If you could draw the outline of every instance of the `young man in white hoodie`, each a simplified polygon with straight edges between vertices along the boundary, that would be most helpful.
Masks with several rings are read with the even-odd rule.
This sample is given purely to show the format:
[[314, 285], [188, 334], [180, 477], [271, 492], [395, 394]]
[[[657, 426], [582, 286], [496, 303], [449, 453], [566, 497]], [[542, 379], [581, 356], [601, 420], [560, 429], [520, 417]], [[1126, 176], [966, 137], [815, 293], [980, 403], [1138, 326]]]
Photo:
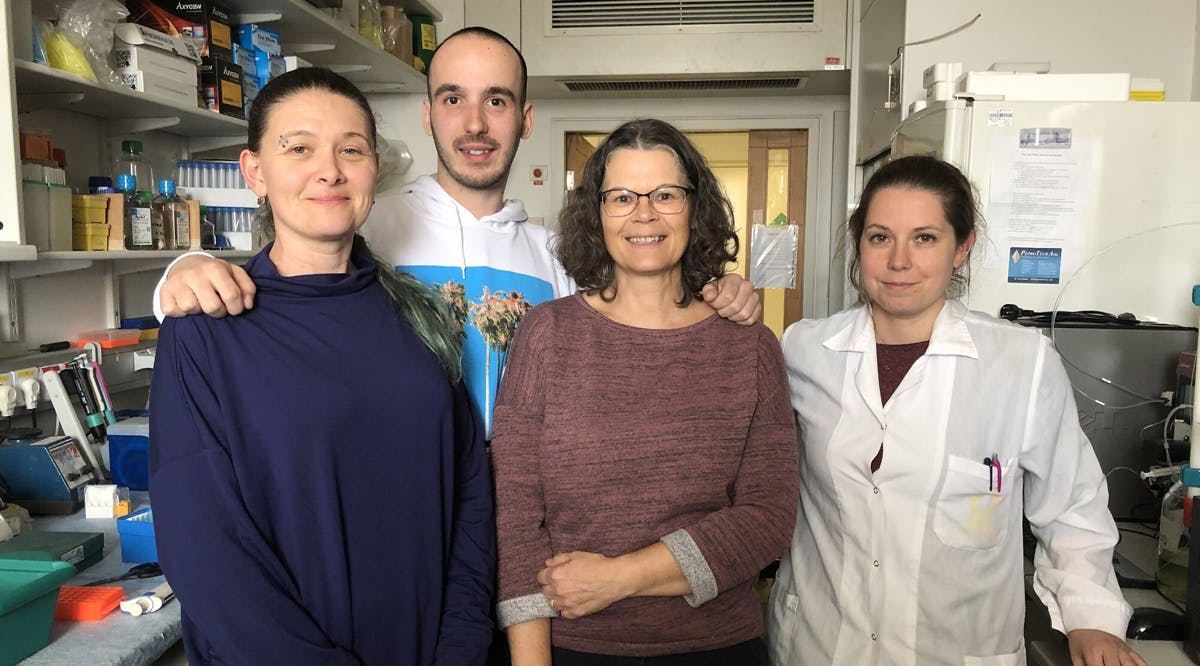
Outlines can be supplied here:
[[[529, 222], [522, 202], [502, 197], [519, 142], [530, 136], [533, 128], [533, 107], [525, 100], [527, 73], [524, 58], [506, 38], [486, 28], [467, 27], [446, 38], [433, 54], [428, 71], [428, 95], [423, 107], [423, 128], [434, 140], [439, 166], [435, 176], [423, 176], [394, 192], [381, 194], [360, 232], [381, 257], [439, 290], [464, 324], [464, 372], [468, 390], [491, 436], [491, 415], [501, 370], [513, 331], [526, 309], [543, 301], [573, 293], [576, 287], [549, 251], [550, 231]], [[183, 256], [170, 267], [156, 290], [155, 303], [160, 315], [179, 316], [203, 312], [215, 317], [238, 314], [253, 305], [254, 287], [241, 267], [198, 253]], [[734, 274], [706, 287], [703, 295], [724, 317], [751, 324], [761, 318], [761, 306], [751, 284]]]

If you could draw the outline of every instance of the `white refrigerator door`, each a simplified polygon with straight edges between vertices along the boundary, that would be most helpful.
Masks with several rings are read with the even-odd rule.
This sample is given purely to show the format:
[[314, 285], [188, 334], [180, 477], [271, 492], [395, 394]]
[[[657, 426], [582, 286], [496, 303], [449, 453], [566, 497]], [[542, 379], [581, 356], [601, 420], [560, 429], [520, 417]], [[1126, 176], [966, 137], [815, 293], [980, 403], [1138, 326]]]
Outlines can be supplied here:
[[968, 306], [995, 315], [1005, 302], [1033, 311], [1064, 310], [1102, 310], [1116, 314], [1129, 311], [1140, 319], [1195, 326], [1198, 310], [1191, 303], [1192, 286], [1200, 283], [1200, 159], [1200, 102], [1011, 102], [954, 100], [910, 116], [896, 133], [895, 154], [933, 153], [963, 168], [978, 190], [985, 227], [973, 253]]

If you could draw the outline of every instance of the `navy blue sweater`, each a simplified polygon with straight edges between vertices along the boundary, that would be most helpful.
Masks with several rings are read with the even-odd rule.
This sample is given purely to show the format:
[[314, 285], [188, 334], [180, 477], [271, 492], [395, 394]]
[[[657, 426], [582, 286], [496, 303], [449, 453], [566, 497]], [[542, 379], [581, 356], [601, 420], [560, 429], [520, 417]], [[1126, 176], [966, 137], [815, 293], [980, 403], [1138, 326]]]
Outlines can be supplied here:
[[374, 277], [369, 257], [355, 255], [353, 273], [281, 278], [267, 254], [269, 246], [245, 265], [257, 286], [256, 307], [241, 316], [214, 319], [200, 315], [166, 321], [161, 328], [151, 395], [151, 496], [160, 562], [183, 607], [185, 649], [192, 664], [482, 664], [492, 632], [488, 612], [494, 581], [494, 522], [490, 480], [480, 432], [462, 386], [451, 386], [436, 359], [404, 321]]

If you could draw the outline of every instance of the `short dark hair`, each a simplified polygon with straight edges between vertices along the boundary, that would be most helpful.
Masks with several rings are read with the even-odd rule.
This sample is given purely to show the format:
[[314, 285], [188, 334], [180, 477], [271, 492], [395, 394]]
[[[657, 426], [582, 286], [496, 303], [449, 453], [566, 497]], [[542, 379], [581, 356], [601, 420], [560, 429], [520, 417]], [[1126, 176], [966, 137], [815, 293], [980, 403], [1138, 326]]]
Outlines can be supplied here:
[[[876, 194], [882, 190], [893, 188], [925, 191], [939, 199], [944, 215], [954, 232], [956, 245], [964, 243], [981, 225], [974, 188], [965, 175], [955, 166], [938, 158], [923, 155], [904, 157], [888, 162], [870, 177], [860, 197], [860, 203], [849, 219], [848, 230], [852, 259], [849, 268], [849, 278], [864, 303], [868, 300], [861, 279], [861, 242], [870, 206]], [[948, 295], [952, 297], [961, 295], [969, 281], [970, 254], [953, 273]]]
[[325, 91], [337, 94], [353, 102], [363, 111], [369, 127], [371, 148], [376, 149], [377, 131], [375, 118], [369, 103], [361, 91], [351, 82], [343, 76], [328, 69], [317, 67], [301, 67], [272, 78], [260, 91], [251, 106], [248, 121], [248, 148], [255, 153], [260, 151], [262, 135], [265, 131], [269, 114], [275, 105], [300, 91], [309, 90]]
[[427, 97], [432, 102], [433, 94], [432, 85], [428, 76], [432, 72], [434, 62], [436, 62], [438, 53], [444, 45], [459, 36], [476, 36], [493, 40], [508, 46], [517, 57], [520, 68], [520, 90], [518, 94], [519, 102], [522, 107], [526, 104], [528, 75], [526, 61], [518, 48], [508, 39], [498, 32], [482, 26], [467, 26], [453, 33], [447, 37], [436, 47], [431, 55], [426, 70]]
[[638, 119], [624, 123], [610, 134], [589, 158], [577, 187], [570, 194], [566, 205], [559, 217], [560, 233], [553, 248], [562, 266], [583, 290], [598, 293], [605, 300], [611, 300], [616, 296], [614, 262], [606, 247], [601, 218], [601, 192], [609, 160], [615, 151], [625, 148], [645, 150], [664, 149], [672, 153], [687, 182], [679, 184], [693, 188], [689, 196], [689, 239], [681, 260], [683, 292], [676, 302], [681, 308], [700, 297], [700, 290], [710, 281], [723, 275], [727, 264], [736, 259], [738, 244], [732, 207], [721, 186], [703, 156], [685, 135], [669, 123], [654, 119]]

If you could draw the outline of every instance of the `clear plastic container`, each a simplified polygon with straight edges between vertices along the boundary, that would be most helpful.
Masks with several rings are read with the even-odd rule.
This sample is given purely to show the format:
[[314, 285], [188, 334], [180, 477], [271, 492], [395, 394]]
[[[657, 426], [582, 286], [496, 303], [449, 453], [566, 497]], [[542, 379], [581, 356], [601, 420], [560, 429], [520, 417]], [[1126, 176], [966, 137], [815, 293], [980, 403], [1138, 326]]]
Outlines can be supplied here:
[[84, 332], [79, 334], [76, 339], [75, 345], [81, 347], [90, 342], [97, 342], [102, 349], [131, 345], [139, 342], [140, 331], [136, 329], [104, 329]]
[[122, 152], [114, 161], [114, 177], [119, 179], [120, 175], [127, 174], [134, 176], [138, 182], [147, 190], [151, 190], [156, 182], [154, 178], [151, 164], [143, 154], [143, 145], [141, 141], [133, 140], [126, 140], [121, 143]]
[[1158, 533], [1158, 568], [1156, 574], [1156, 584], [1159, 592], [1182, 608], [1186, 605], [1189, 549], [1189, 533], [1183, 521], [1187, 490], [1180, 482], [1176, 482], [1163, 498]]

